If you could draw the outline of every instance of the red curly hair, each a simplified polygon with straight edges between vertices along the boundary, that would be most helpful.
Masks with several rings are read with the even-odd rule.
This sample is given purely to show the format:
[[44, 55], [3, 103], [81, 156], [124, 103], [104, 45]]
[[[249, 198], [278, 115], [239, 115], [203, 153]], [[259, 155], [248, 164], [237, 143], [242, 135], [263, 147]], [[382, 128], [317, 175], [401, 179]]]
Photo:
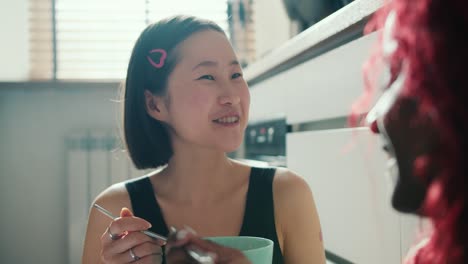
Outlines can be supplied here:
[[[417, 253], [411, 261], [416, 264], [437, 263], [451, 264], [468, 263], [468, 195], [467, 188], [468, 162], [466, 152], [468, 148], [468, 75], [467, 71], [468, 55], [468, 2], [460, 0], [393, 0], [388, 2], [372, 17], [365, 30], [365, 34], [381, 28], [390, 12], [394, 12], [396, 16], [396, 25], [393, 35], [398, 45], [396, 50], [389, 58], [391, 77], [393, 81], [401, 70], [402, 61], [405, 61], [406, 81], [400, 96], [405, 97], [417, 98], [420, 103], [419, 109], [420, 113], [429, 113], [443, 143], [439, 151], [427, 157], [422, 157], [414, 166], [417, 177], [424, 177], [424, 169], [430, 163], [438, 164], [442, 169], [430, 183], [422, 209], [422, 214], [428, 217], [434, 229], [428, 242]], [[353, 107], [350, 123], [356, 126], [358, 113], [368, 109], [371, 99], [374, 95], [377, 77], [380, 73], [376, 68], [383, 55], [381, 47], [382, 35], [380, 34], [379, 43], [364, 67], [365, 92]]]

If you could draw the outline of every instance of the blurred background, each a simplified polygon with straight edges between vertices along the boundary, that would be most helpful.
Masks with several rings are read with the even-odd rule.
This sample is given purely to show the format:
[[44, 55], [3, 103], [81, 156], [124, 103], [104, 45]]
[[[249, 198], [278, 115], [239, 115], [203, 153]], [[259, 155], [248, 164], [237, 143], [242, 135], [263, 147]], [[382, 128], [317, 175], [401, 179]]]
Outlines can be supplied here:
[[[329, 261], [333, 263], [395, 263], [408, 243], [401, 228], [400, 218], [389, 209], [384, 180], [375, 180], [370, 172], [380, 171], [383, 157], [369, 153], [367, 147], [339, 155], [353, 133], [345, 127], [349, 106], [362, 91], [360, 68], [375, 37], [363, 36], [362, 29], [369, 16], [382, 4], [376, 0], [129, 0], [0, 0], [0, 201], [3, 214], [0, 218], [3, 229], [1, 238], [0, 263], [79, 263], [89, 207], [95, 196], [112, 183], [143, 175], [144, 171], [135, 170], [122, 147], [120, 132], [120, 105], [117, 101], [133, 44], [141, 31], [150, 23], [171, 15], [188, 14], [214, 20], [226, 31], [243, 66], [252, 94], [252, 117], [243, 146], [230, 156], [261, 165], [287, 166], [304, 175], [324, 175], [307, 179], [315, 194], [323, 227]], [[358, 235], [365, 241], [361, 246], [352, 242]], [[396, 227], [384, 230], [380, 226], [389, 222]], [[350, 172], [360, 176], [356, 178], [342, 178]], [[366, 137], [366, 131], [356, 129]], [[349, 225], [342, 225], [344, 218]]]

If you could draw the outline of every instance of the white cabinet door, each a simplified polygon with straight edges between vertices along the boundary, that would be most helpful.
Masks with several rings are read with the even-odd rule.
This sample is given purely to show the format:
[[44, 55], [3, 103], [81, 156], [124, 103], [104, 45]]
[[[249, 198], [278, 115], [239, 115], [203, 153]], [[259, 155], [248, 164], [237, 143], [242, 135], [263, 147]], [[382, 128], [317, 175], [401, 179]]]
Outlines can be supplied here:
[[376, 33], [360, 38], [313, 59], [295, 67], [282, 74], [284, 77], [275, 77], [275, 84], [286, 90], [284, 101], [286, 104], [286, 112], [288, 123], [292, 124], [345, 116], [349, 114], [351, 106], [363, 92], [364, 83], [363, 80], [362, 68], [363, 64], [370, 54], [371, 49], [376, 40]]
[[345, 116], [349, 114], [351, 105], [363, 92], [363, 82], [362, 65], [369, 55], [372, 47], [376, 40], [376, 35], [374, 33], [353, 41], [313, 59], [309, 60], [290, 69], [251, 86], [251, 99], [250, 120], [258, 120], [275, 117], [277, 115], [286, 115], [289, 124], [307, 122]]
[[401, 263], [400, 242], [400, 217], [390, 206], [390, 193], [391, 187], [384, 172], [386, 158], [380, 149], [380, 145], [375, 136], [370, 135], [367, 129], [347, 129], [292, 133], [287, 135], [287, 159], [288, 167], [303, 176], [311, 187], [319, 213], [323, 232], [325, 248], [333, 253], [354, 263], [365, 264], [390, 264]]
[[280, 117], [284, 117], [286, 109], [286, 104], [285, 99], [287, 91], [286, 87], [284, 85], [284, 81], [287, 77], [287, 75], [278, 75], [278, 76], [268, 79], [260, 83], [255, 85], [250, 91], [251, 97], [250, 112], [249, 121], [254, 122], [256, 121], [272, 119]]

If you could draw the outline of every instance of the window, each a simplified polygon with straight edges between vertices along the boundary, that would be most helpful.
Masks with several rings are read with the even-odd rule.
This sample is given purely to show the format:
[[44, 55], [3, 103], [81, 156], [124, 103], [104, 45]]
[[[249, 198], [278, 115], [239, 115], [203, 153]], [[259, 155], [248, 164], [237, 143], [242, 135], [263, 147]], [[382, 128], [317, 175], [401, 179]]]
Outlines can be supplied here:
[[52, 79], [54, 68], [54, 62], [53, 55], [54, 51], [52, 34], [53, 30], [53, 24], [51, 0], [29, 0], [29, 39], [30, 45], [29, 52], [30, 56], [29, 57], [30, 79]]
[[30, 73], [31, 79], [86, 80], [112, 80], [124, 78], [128, 62], [133, 45], [141, 31], [150, 23], [171, 15], [180, 14], [189, 14], [213, 20], [228, 32], [227, 0], [199, 0], [195, 1], [185, 0], [44, 0], [30, 0]]

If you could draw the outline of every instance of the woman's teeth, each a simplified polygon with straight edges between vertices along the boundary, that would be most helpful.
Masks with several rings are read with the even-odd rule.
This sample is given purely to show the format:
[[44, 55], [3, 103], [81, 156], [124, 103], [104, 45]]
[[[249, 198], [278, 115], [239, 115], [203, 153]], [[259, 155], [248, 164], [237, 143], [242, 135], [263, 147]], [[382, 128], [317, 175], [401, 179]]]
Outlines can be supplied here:
[[239, 118], [240, 117], [223, 117], [225, 118], [221, 118], [216, 120], [213, 120], [218, 123], [224, 123], [228, 124], [229, 123], [233, 123], [238, 122]]

